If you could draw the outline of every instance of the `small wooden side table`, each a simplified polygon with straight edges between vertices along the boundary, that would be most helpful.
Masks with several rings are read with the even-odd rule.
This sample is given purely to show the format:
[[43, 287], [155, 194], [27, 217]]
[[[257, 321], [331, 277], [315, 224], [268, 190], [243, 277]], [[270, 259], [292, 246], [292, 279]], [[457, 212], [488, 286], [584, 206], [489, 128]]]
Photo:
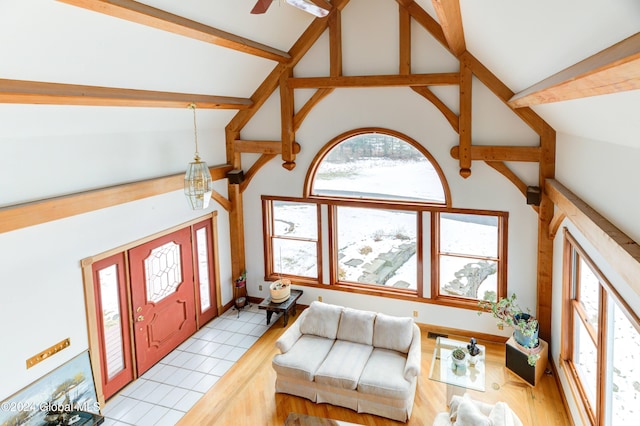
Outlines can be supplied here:
[[276, 303], [272, 302], [271, 297], [268, 297], [259, 304], [258, 308], [266, 311], [266, 323], [268, 325], [274, 312], [282, 312], [284, 317], [284, 327], [288, 324], [289, 313], [293, 313], [294, 317], [296, 314], [296, 303], [299, 298], [303, 294], [303, 290], [291, 290], [290, 298], [281, 303]]
[[505, 349], [506, 367], [530, 385], [535, 386], [539, 381], [546, 368], [548, 359], [548, 345], [546, 341], [539, 339], [539, 344], [538, 353], [540, 356], [536, 363], [535, 367], [528, 364], [528, 354], [515, 340], [513, 336], [506, 342]]

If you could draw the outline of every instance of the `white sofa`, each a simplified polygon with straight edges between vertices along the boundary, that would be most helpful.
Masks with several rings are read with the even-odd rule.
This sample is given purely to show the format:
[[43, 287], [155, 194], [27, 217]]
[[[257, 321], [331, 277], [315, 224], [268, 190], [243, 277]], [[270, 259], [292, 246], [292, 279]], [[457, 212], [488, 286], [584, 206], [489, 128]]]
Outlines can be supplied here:
[[281, 353], [273, 357], [272, 365], [276, 373], [276, 392], [297, 395], [318, 403], [327, 403], [352, 409], [361, 413], [369, 413], [405, 422], [409, 419], [412, 410], [421, 361], [421, 338], [419, 329], [412, 319], [353, 309], [314, 301], [275, 343]]
[[523, 426], [520, 420], [507, 404], [503, 402], [498, 402], [494, 405], [472, 400], [467, 393], [463, 396], [454, 395], [450, 403], [450, 411], [437, 414], [433, 422], [433, 426], [447, 426], [451, 425], [460, 426]]

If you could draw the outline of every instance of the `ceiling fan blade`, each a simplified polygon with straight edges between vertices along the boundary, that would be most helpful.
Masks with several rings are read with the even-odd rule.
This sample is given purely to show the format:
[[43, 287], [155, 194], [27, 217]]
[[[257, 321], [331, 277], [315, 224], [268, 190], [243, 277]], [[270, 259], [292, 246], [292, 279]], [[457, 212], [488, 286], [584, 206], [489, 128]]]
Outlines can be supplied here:
[[265, 13], [271, 4], [273, 0], [258, 0], [253, 8], [250, 13], [253, 14], [261, 14]]
[[287, 3], [297, 8], [314, 15], [315, 16], [321, 18], [327, 16], [331, 8], [330, 4], [324, 0], [286, 0]]

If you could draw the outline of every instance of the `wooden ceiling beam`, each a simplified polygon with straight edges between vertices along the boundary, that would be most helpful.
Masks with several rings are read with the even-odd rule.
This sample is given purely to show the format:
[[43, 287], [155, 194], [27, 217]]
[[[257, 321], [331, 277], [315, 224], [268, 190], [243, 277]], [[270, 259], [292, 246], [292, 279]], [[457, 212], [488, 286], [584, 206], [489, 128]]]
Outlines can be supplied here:
[[[469, 152], [471, 160], [478, 161], [491, 161], [528, 162], [539, 162], [541, 154], [541, 147], [513, 146], [498, 146], [476, 145], [472, 145]], [[459, 159], [460, 147], [455, 145], [450, 151], [452, 158]]]
[[290, 61], [291, 57], [288, 53], [260, 43], [181, 17], [170, 13], [132, 0], [57, 0], [64, 3], [101, 13], [176, 34], [267, 59], [285, 63]]
[[416, 86], [449, 85], [455, 85], [459, 84], [459, 73], [435, 73], [432, 74], [392, 75], [352, 76], [328, 77], [312, 77], [290, 78], [288, 83], [290, 88], [343, 88], [366, 87]]
[[[119, 205], [125, 203], [163, 194], [169, 192], [184, 189], [184, 173], [168, 176], [114, 186], [12, 206], [5, 207], [0, 209], [0, 233], [7, 232], [101, 209]], [[214, 181], [226, 178], [226, 174], [234, 168], [230, 165], [225, 164], [208, 168]]]
[[438, 17], [441, 27], [450, 50], [457, 57], [461, 55], [466, 50], [466, 46], [463, 27], [459, 0], [432, 0], [432, 4]]
[[597, 247], [602, 256], [620, 275], [626, 281], [636, 294], [640, 294], [640, 252], [640, 246], [630, 237], [555, 179], [546, 179], [544, 191], [555, 205], [566, 214], [567, 218], [582, 232], [593, 246]]
[[406, 75], [411, 74], [411, 16], [408, 10], [400, 5], [399, 6], [399, 74]]
[[227, 156], [232, 157], [230, 149], [232, 148], [231, 142], [235, 139], [237, 139], [237, 135], [275, 90], [278, 86], [281, 74], [285, 72], [289, 66], [292, 67], [297, 64], [313, 45], [327, 28], [331, 19], [331, 14], [337, 14], [348, 4], [349, 0], [334, 0], [332, 3], [334, 7], [328, 16], [328, 19], [314, 19], [297, 41], [293, 45], [289, 52], [291, 56], [291, 61], [288, 65], [278, 64], [255, 91], [251, 98], [254, 104], [251, 108], [238, 112], [228, 124], [226, 127], [227, 139]]
[[415, 87], [410, 88], [422, 96], [426, 99], [430, 101], [434, 106], [440, 110], [452, 127], [455, 132], [459, 134], [459, 117], [438, 97], [426, 86], [419, 86]]
[[[236, 152], [243, 153], [254, 153], [274, 155], [282, 153], [282, 141], [254, 140], [235, 140], [234, 144]], [[299, 142], [294, 142], [293, 147], [293, 153], [298, 154], [301, 148]]]
[[594, 55], [547, 78], [510, 98], [509, 105], [514, 108], [518, 108], [554, 102], [640, 89], [640, 32]]
[[199, 109], [234, 109], [241, 110], [252, 107], [251, 99], [221, 96], [140, 90], [41, 82], [0, 79], [0, 103], [73, 105], [94, 106], [152, 107], [173, 108], [185, 108], [193, 102]]
[[412, 17], [438, 41], [447, 49], [450, 50], [448, 43], [442, 28], [438, 22], [434, 19], [418, 4], [413, 0], [395, 0], [408, 11]]

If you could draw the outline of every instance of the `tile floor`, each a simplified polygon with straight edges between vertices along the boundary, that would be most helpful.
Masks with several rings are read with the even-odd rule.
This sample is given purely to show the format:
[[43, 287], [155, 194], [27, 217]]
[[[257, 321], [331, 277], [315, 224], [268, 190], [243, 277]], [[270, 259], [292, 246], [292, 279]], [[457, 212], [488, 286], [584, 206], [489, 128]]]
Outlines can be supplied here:
[[216, 383], [268, 328], [276, 322], [280, 314], [271, 317], [271, 324], [266, 326], [266, 312], [258, 309], [255, 303], [241, 311], [238, 318], [236, 309], [231, 309], [209, 323], [154, 366], [108, 401], [103, 411], [105, 418], [104, 426], [116, 426], [131, 425], [142, 426], [151, 425], [168, 426], [176, 424], [189, 409]]

